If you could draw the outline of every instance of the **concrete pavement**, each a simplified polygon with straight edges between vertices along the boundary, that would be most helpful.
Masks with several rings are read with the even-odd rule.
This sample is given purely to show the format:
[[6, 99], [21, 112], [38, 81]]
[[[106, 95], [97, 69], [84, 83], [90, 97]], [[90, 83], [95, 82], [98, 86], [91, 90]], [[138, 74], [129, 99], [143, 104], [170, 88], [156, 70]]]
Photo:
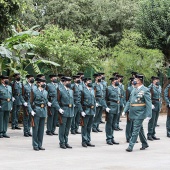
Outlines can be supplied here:
[[[93, 148], [83, 148], [81, 145], [81, 135], [69, 135], [69, 144], [74, 148], [64, 150], [59, 148], [58, 136], [48, 136], [44, 133], [44, 139], [43, 146], [47, 150], [35, 152], [32, 148], [32, 138], [23, 136], [23, 130], [11, 130], [9, 127], [8, 134], [12, 137], [9, 139], [4, 138], [0, 139], [0, 170], [51, 170], [55, 169], [60, 170], [123, 170], [163, 170], [170, 170], [170, 138], [166, 138], [166, 116], [160, 116], [158, 124], [161, 126], [156, 129], [157, 133], [156, 136], [162, 139], [159, 141], [149, 141], [149, 148], [143, 151], [140, 151], [141, 143], [137, 143], [134, 148], [133, 152], [129, 153], [125, 151], [128, 145], [125, 138], [125, 131], [126, 119], [121, 117], [122, 123], [121, 121], [120, 126], [125, 130], [117, 132], [115, 132], [115, 140], [121, 143], [119, 145], [115, 145], [111, 146], [106, 144], [105, 139], [104, 124], [99, 125], [103, 131], [102, 133], [92, 133], [92, 143], [97, 146]], [[145, 134], [147, 133], [146, 129], [147, 127], [145, 121], [144, 125], [145, 129]]]

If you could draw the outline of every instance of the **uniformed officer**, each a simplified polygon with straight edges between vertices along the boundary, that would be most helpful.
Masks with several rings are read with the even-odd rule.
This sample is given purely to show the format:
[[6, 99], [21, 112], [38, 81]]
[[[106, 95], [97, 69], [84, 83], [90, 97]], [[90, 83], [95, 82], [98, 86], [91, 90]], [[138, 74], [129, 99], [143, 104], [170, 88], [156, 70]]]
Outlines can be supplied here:
[[119, 125], [120, 119], [120, 117], [122, 113], [124, 107], [126, 103], [125, 95], [125, 91], [124, 86], [122, 83], [123, 83], [123, 76], [118, 74], [116, 77], [118, 78], [119, 86], [118, 85], [120, 92], [120, 109], [118, 114], [117, 119], [115, 126], [115, 129], [113, 129], [117, 131], [121, 130], [120, 131], [124, 129], [121, 129]]
[[[22, 91], [23, 95], [22, 93], [24, 99], [28, 104], [29, 106], [30, 104], [30, 99], [31, 89], [33, 89], [35, 85], [34, 84], [34, 76], [32, 75], [26, 75], [27, 83], [21, 88], [25, 88]], [[24, 136], [27, 137], [32, 136], [30, 131], [31, 123], [31, 114], [29, 113], [28, 106], [24, 106], [23, 104], [23, 122], [24, 130], [23, 128], [24, 134]]]
[[63, 82], [64, 74], [59, 73], [58, 76], [58, 87], [61, 87], [59, 86], [63, 87]]
[[129, 101], [126, 103], [126, 107], [124, 108], [124, 112], [121, 114], [124, 115], [129, 109], [129, 117], [132, 121], [133, 122], [133, 126], [132, 135], [130, 139], [128, 148], [125, 150], [128, 152], [132, 152], [134, 146], [137, 140], [138, 136], [139, 135], [141, 143], [142, 143], [142, 148], [139, 149], [141, 150], [145, 150], [145, 149], [150, 146], [148, 144], [144, 133], [143, 124], [142, 124], [145, 118], [147, 118], [148, 121], [151, 118], [152, 114], [152, 105], [150, 92], [148, 88], [143, 85], [143, 81], [144, 77], [143, 75], [136, 75], [136, 79], [135, 77], [133, 84], [134, 82], [135, 88], [132, 90]]
[[[166, 123], [167, 137], [169, 137], [170, 139], [170, 84], [168, 84], [164, 91], [164, 96], [167, 107], [167, 118]], [[168, 79], [170, 80], [170, 76]]]
[[59, 116], [60, 123], [59, 128], [59, 134], [60, 148], [64, 149], [68, 148], [72, 148], [68, 143], [68, 138], [69, 132], [71, 125], [72, 118], [74, 115], [74, 104], [73, 91], [71, 89], [71, 78], [69, 77], [63, 77], [62, 79], [63, 87], [59, 87], [58, 94], [58, 101], [60, 106], [63, 111], [61, 111], [59, 110], [60, 113]]
[[82, 126], [81, 130], [82, 136], [82, 146], [85, 147], [89, 146], [90, 147], [95, 147], [95, 145], [91, 144], [91, 131], [93, 122], [93, 118], [95, 114], [96, 110], [96, 102], [94, 94], [94, 91], [92, 87], [92, 82], [91, 78], [86, 78], [84, 79], [85, 85], [82, 91], [82, 98], [81, 102], [82, 104], [83, 112], [81, 112], [81, 116], [82, 121], [81, 126]]
[[83, 89], [79, 87], [81, 86], [80, 83], [80, 76], [78, 75], [74, 76], [73, 77], [74, 82], [71, 87], [73, 91], [74, 99], [74, 116], [72, 120], [71, 129], [71, 134], [82, 134], [78, 131], [80, 119], [80, 115], [83, 110], [82, 111], [81, 100], [81, 89]]
[[99, 127], [100, 121], [102, 116], [103, 108], [107, 110], [108, 111], [109, 109], [106, 104], [106, 102], [104, 98], [103, 87], [103, 85], [101, 83], [101, 75], [97, 73], [93, 75], [95, 78], [95, 83], [93, 83], [93, 87], [96, 101], [96, 113], [94, 117], [92, 131], [95, 132], [101, 132], [103, 131], [99, 129]]
[[20, 80], [21, 80], [20, 74], [18, 73], [14, 74], [13, 76], [15, 80], [13, 81], [11, 87], [12, 85], [13, 99], [13, 103], [12, 118], [12, 127], [13, 131], [15, 129], [20, 129], [18, 130], [22, 129], [18, 126], [18, 120], [21, 106], [24, 105], [26, 108], [28, 104], [26, 104], [28, 103], [24, 101], [22, 94], [22, 84]]
[[9, 84], [9, 78], [10, 77], [6, 76], [1, 75], [0, 77], [1, 81], [0, 88], [0, 138], [10, 138], [7, 134], [7, 129], [9, 120], [9, 116], [10, 112], [12, 109], [12, 91], [11, 86], [7, 85]]
[[[101, 76], [101, 80], [102, 78], [101, 83], [103, 86], [103, 90], [104, 100], [106, 96], [107, 82], [105, 80], [105, 73], [101, 72], [99, 73]], [[102, 121], [102, 116], [100, 122], [100, 123], [104, 123], [106, 122]], [[103, 109], [104, 111], [104, 108]]]
[[83, 72], [80, 72], [76, 74], [80, 76], [80, 83], [81, 87], [85, 87], [84, 80], [84, 73]]
[[45, 119], [47, 116], [47, 108], [46, 108], [48, 101], [47, 96], [48, 94], [46, 90], [45, 89], [45, 84], [46, 80], [42, 78], [36, 78], [37, 83], [37, 87], [36, 89], [34, 88], [31, 92], [31, 102], [30, 100], [31, 105], [28, 105], [29, 111], [31, 113], [33, 122], [32, 125], [32, 142], [33, 148], [35, 151], [44, 150], [46, 149], [42, 147], [44, 132]]
[[161, 91], [159, 87], [159, 77], [152, 76], [151, 79], [152, 79], [152, 83], [148, 87], [151, 93], [152, 107], [153, 105], [152, 113], [152, 117], [149, 121], [148, 126], [148, 132], [147, 137], [148, 137], [147, 139], [152, 141], [155, 140], [160, 140], [160, 138], [158, 138], [154, 135], [156, 134], [155, 129], [157, 124], [157, 120], [159, 113], [161, 109]]
[[[128, 110], [126, 114], [127, 116], [127, 120], [126, 129], [125, 134], [126, 132], [126, 141], [129, 143], [132, 133], [132, 126], [133, 128], [132, 123], [133, 123], [131, 119], [129, 117], [129, 112]], [[131, 77], [129, 80], [129, 85], [126, 91], [126, 101], [127, 103], [130, 97], [130, 95], [132, 91], [134, 88], [133, 82], [134, 78], [135, 77]]]
[[118, 79], [117, 77], [113, 77], [108, 80], [111, 80], [111, 85], [109, 86], [108, 87], [106, 91], [106, 100], [107, 104], [110, 109], [110, 111], [107, 111], [106, 116], [106, 124], [105, 128], [106, 134], [106, 141], [108, 145], [119, 144], [118, 142], [115, 142], [114, 137], [114, 132], [115, 126], [117, 119], [117, 117], [120, 111], [120, 92], [118, 87], [119, 85]]
[[47, 129], [46, 134], [49, 135], [57, 135], [57, 133], [55, 133], [57, 123], [58, 119], [58, 113], [59, 109], [60, 111], [62, 110], [59, 105], [57, 97], [58, 90], [57, 92], [58, 85], [57, 82], [57, 75], [53, 74], [52, 74], [50, 75], [49, 76], [49, 77], [51, 81], [52, 82], [48, 83], [46, 89], [48, 93], [48, 102], [49, 100], [47, 108], [48, 115], [47, 120]]

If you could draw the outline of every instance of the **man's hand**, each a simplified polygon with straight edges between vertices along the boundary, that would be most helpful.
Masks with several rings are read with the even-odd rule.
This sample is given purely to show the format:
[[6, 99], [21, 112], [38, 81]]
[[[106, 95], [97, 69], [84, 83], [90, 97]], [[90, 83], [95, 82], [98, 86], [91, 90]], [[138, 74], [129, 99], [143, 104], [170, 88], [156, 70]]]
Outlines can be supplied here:
[[106, 110], [107, 113], [108, 111], [108, 114], [111, 109], [107, 107]]
[[125, 117], [125, 112], [123, 110], [122, 114], [122, 117]]
[[33, 111], [31, 111], [31, 115], [34, 116], [36, 113]]
[[47, 104], [50, 108], [52, 104], [53, 103], [49, 102]]
[[60, 108], [59, 110], [60, 114], [63, 114], [64, 112], [64, 110]]
[[86, 113], [85, 112], [81, 112], [82, 117], [85, 117], [86, 115]]
[[15, 98], [13, 96], [12, 99], [13, 103], [15, 100]]
[[27, 101], [26, 103], [25, 101], [23, 105], [26, 107], [28, 106]]
[[152, 118], [150, 117], [146, 117], [146, 121], [149, 122], [149, 120]]
[[100, 106], [98, 105], [100, 104], [96, 103], [96, 107]]
[[155, 109], [155, 107], [152, 103], [152, 109]]

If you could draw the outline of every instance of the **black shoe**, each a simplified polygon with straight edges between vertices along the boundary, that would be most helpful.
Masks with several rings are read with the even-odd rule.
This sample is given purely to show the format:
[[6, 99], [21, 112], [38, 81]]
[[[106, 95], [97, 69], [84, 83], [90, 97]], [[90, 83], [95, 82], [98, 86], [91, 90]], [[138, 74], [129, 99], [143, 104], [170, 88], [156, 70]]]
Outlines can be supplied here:
[[128, 148], [125, 150], [128, 152], [132, 152], [132, 149]]
[[84, 147], [86, 147], [88, 146], [84, 143], [82, 143], [83, 148]]
[[112, 143], [118, 145], [119, 145], [119, 143], [114, 141], [113, 139]]
[[139, 143], [137, 140], [136, 143]]
[[150, 136], [148, 136], [147, 139], [151, 141], [153, 141], [153, 138]]
[[41, 147], [39, 147], [39, 150], [45, 150], [45, 148]]
[[128, 143], [129, 143], [129, 140], [125, 141]]
[[99, 132], [104, 132], [102, 130], [98, 129], [96, 130]]
[[107, 142], [108, 145], [113, 145], [113, 143], [111, 142]]
[[29, 134], [24, 134], [25, 137], [29, 137]]
[[170, 138], [170, 135], [168, 135], [166, 136]]
[[60, 145], [60, 148], [65, 149], [66, 149], [66, 146], [64, 145]]
[[92, 129], [92, 132], [94, 132], [98, 133], [97, 129]]
[[30, 133], [27, 134], [30, 136], [32, 136], [32, 134]]
[[72, 147], [68, 144], [64, 145], [67, 147], [65, 148], [69, 148], [72, 149]]
[[2, 136], [5, 138], [9, 138], [11, 137], [5, 134]]
[[156, 125], [156, 127], [159, 127], [161, 125]]
[[56, 127], [59, 127], [59, 124], [57, 124]]
[[76, 131], [75, 133], [77, 134], [81, 134], [81, 132]]
[[39, 151], [39, 148], [32, 148], [36, 151]]
[[105, 122], [101, 120], [100, 123], [102, 124], [106, 123]]
[[51, 136], [54, 135], [50, 132], [46, 132], [47, 135]]
[[114, 128], [115, 131], [119, 131], [119, 129], [118, 128]]
[[71, 134], [75, 135], [76, 134], [75, 131], [71, 131]]
[[21, 130], [21, 128], [17, 126], [16, 125], [15, 129], [20, 130]]
[[0, 138], [3, 138], [3, 136], [0, 136]]
[[57, 133], [53, 132], [52, 131], [52, 135], [59, 135]]
[[13, 130], [15, 130], [15, 127], [10, 128]]
[[123, 131], [123, 129], [122, 129], [119, 127], [118, 126], [119, 131]]
[[153, 140], [160, 140], [160, 138], [155, 137], [157, 136], [152, 136]]
[[94, 145], [89, 142], [88, 144], [87, 142], [87, 146], [94, 147], [96, 146]]
[[139, 149], [141, 150], [144, 150], [150, 146], [142, 146], [143, 147]]

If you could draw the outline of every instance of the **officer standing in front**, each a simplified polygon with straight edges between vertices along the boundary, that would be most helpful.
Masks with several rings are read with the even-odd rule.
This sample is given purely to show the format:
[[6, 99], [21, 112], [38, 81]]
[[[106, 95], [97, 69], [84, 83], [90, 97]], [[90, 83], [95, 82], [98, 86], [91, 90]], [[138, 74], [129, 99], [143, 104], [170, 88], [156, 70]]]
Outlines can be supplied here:
[[7, 131], [9, 119], [9, 115], [11, 110], [12, 110], [12, 91], [11, 86], [7, 85], [9, 84], [9, 78], [10, 77], [1, 75], [0, 77], [1, 81], [0, 88], [0, 138], [9, 138], [11, 137], [7, 135]]
[[120, 92], [118, 87], [119, 85], [118, 78], [116, 77], [112, 77], [111, 79], [110, 77], [111, 83], [110, 87], [109, 85], [106, 91], [106, 100], [107, 104], [110, 109], [110, 110], [107, 111], [106, 116], [106, 124], [105, 128], [106, 134], [106, 141], [108, 145], [112, 145], [114, 144], [118, 145], [119, 143], [114, 141], [114, 132], [115, 126], [119, 112], [120, 112]]
[[155, 140], [160, 140], [160, 138], [158, 138], [155, 136], [156, 132], [155, 131], [157, 123], [157, 118], [161, 109], [161, 91], [159, 87], [159, 77], [152, 76], [151, 79], [152, 79], [152, 83], [150, 84], [148, 88], [149, 88], [151, 94], [151, 98], [153, 107], [152, 112], [152, 117], [149, 121], [148, 126], [148, 130], [147, 139], [152, 141]]
[[45, 119], [47, 116], [47, 108], [46, 108], [48, 101], [47, 96], [48, 94], [46, 90], [45, 89], [45, 84], [46, 80], [42, 78], [36, 78], [37, 84], [37, 88], [34, 88], [31, 92], [30, 97], [30, 101], [31, 105], [28, 105], [29, 111], [31, 113], [32, 117], [32, 144], [35, 151], [44, 150], [46, 149], [42, 147], [44, 132]]
[[60, 148], [64, 149], [69, 148], [71, 149], [73, 147], [68, 144], [68, 139], [69, 131], [71, 126], [71, 122], [74, 115], [74, 104], [73, 91], [71, 89], [71, 78], [69, 77], [62, 77], [63, 85], [63, 87], [59, 87], [58, 92], [58, 101], [60, 106], [62, 110], [60, 111], [59, 109], [59, 124], [60, 122], [59, 129], [59, 134]]
[[152, 114], [152, 105], [150, 92], [148, 88], [143, 85], [144, 76], [142, 75], [136, 75], [136, 77], [133, 82], [133, 83], [135, 87], [132, 91], [129, 101], [126, 103], [126, 107], [124, 108], [124, 112], [122, 113], [123, 117], [128, 110], [129, 112], [129, 117], [132, 121], [133, 125], [132, 135], [130, 139], [128, 148], [125, 150], [128, 152], [132, 152], [133, 150], [133, 148], [137, 140], [138, 136], [139, 135], [141, 143], [142, 143], [142, 148], [140, 148], [140, 150], [144, 150], [149, 147], [144, 133], [143, 124], [144, 119], [150, 120], [149, 119], [151, 118]]
[[81, 127], [82, 139], [82, 146], [85, 147], [89, 146], [90, 147], [95, 147], [95, 145], [91, 144], [91, 132], [93, 121], [94, 116], [96, 111], [96, 102], [94, 94], [94, 91], [92, 87], [92, 82], [91, 78], [86, 78], [84, 79], [85, 85], [82, 91], [82, 97], [81, 101], [83, 110], [81, 113], [81, 123], [82, 129]]

